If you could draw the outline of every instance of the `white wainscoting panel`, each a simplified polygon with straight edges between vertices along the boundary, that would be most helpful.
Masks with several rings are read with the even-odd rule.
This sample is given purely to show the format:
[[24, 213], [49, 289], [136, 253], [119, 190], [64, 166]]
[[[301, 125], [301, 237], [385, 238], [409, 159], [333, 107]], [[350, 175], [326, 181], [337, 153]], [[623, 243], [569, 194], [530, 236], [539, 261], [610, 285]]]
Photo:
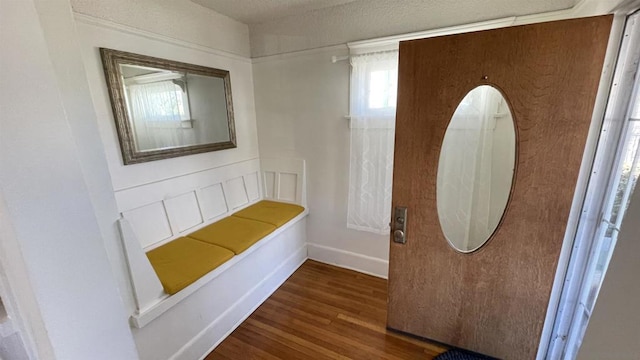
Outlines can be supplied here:
[[192, 191], [185, 194], [170, 198], [164, 201], [165, 206], [173, 229], [173, 234], [183, 232], [198, 225], [204, 223], [198, 202], [195, 191]]
[[283, 200], [291, 202], [296, 202], [297, 196], [297, 174], [287, 173], [283, 172], [279, 174], [279, 184], [278, 188], [279, 194], [279, 200]]
[[[281, 233], [287, 233], [289, 227], [304, 221], [306, 211], [253, 246], [242, 254], [238, 255], [177, 294], [170, 296], [163, 293], [157, 277], [146, 256], [145, 252], [209, 224], [261, 199], [264, 192], [260, 162], [255, 159], [131, 188], [115, 192], [121, 214], [120, 225], [129, 263], [130, 275], [136, 298], [137, 313], [132, 316], [132, 323], [139, 328], [153, 326], [156, 318], [168, 312], [184, 300], [188, 302], [192, 295], [219, 275], [235, 267], [238, 262], [246, 262], [245, 258]], [[271, 191], [275, 199], [304, 205], [304, 161], [295, 159], [280, 159], [273, 162], [266, 161], [270, 175]], [[298, 252], [298, 259], [306, 258], [306, 241], [303, 230], [296, 226], [296, 241], [302, 241], [305, 249]], [[217, 295], [232, 304], [235, 299], [226, 299], [229, 295], [225, 292]], [[249, 263], [248, 267], [255, 271], [255, 266]], [[257, 305], [252, 300], [247, 305]], [[261, 272], [255, 276], [265, 276]], [[270, 256], [271, 260], [277, 257]]]
[[266, 198], [286, 202], [296, 203], [306, 207], [306, 194], [305, 161], [301, 159], [279, 158], [264, 158], [260, 160], [263, 173], [263, 193]]
[[249, 198], [245, 187], [243, 178], [242, 176], [230, 180], [225, 183], [225, 194], [227, 194], [227, 197], [230, 208], [234, 210], [241, 207], [249, 202]]
[[264, 177], [264, 189], [265, 197], [273, 199], [275, 196], [276, 173], [272, 171], [264, 171], [263, 175]]
[[210, 220], [223, 215], [229, 211], [223, 190], [222, 183], [218, 183], [202, 188], [199, 193], [199, 196], [202, 213], [206, 220]]
[[119, 209], [122, 215], [131, 225], [142, 247], [147, 251], [180, 236], [183, 236], [211, 222], [228, 215], [233, 211], [257, 201], [261, 198], [259, 161], [254, 159], [194, 173], [122, 190], [115, 193]]
[[259, 171], [260, 161], [257, 159], [253, 159], [219, 167], [180, 176], [117, 191], [115, 193], [119, 211], [122, 212], [154, 202], [183, 194], [198, 189], [239, 177], [255, 172]]
[[[165, 359], [181, 360], [202, 358], [260, 305], [307, 257], [306, 222], [307, 210], [274, 231], [248, 249], [202, 277], [181, 291], [170, 296], [164, 292], [145, 252], [211, 223], [261, 199], [264, 194], [270, 193], [274, 198], [305, 205], [304, 172], [304, 160], [288, 159], [267, 160], [265, 171], [270, 180], [264, 181], [260, 161], [255, 159], [115, 192], [122, 217], [119, 222], [138, 311], [132, 314], [131, 323], [134, 327], [134, 336], [142, 360]], [[271, 183], [271, 190], [267, 191], [263, 186]]]
[[249, 201], [254, 201], [260, 198], [260, 192], [258, 176], [259, 177], [258, 171], [244, 176], [244, 180], [245, 186]]
[[170, 238], [173, 234], [164, 205], [162, 201], [157, 201], [141, 207], [121, 213], [123, 217], [128, 220], [140, 243], [143, 248], [147, 247], [156, 243]]

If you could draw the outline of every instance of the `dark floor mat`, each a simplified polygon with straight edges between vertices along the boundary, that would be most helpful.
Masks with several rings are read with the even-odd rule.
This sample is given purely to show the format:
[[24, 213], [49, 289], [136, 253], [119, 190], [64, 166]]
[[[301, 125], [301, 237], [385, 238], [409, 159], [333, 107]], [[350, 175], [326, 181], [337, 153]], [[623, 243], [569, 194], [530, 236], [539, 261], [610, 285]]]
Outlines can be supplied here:
[[495, 360], [494, 358], [466, 351], [455, 349], [453, 349], [439, 355], [434, 358], [434, 360]]

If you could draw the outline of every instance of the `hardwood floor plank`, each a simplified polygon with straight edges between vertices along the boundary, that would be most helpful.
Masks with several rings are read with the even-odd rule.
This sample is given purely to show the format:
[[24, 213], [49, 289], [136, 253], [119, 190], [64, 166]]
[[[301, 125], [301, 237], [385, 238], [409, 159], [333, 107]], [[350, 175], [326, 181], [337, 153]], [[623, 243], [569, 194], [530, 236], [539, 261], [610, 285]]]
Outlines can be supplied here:
[[308, 260], [261, 306], [208, 356], [205, 360], [250, 359], [270, 360], [321, 359], [341, 360], [358, 359], [374, 359], [397, 360], [414, 359], [429, 360], [448, 349], [438, 345], [422, 341], [386, 330], [387, 280]]
[[331, 323], [331, 319], [329, 318], [317, 315], [299, 308], [291, 307], [278, 304], [270, 303], [264, 303], [260, 310], [264, 312], [273, 316], [287, 316], [291, 318], [297, 317], [303, 319], [320, 323], [327, 325]]
[[338, 319], [346, 321], [382, 334], [400, 339], [403, 341], [422, 347], [428, 352], [434, 356], [444, 352], [448, 349], [443, 346], [423, 341], [393, 332], [388, 331], [384, 325], [380, 325], [375, 322], [371, 322], [347, 315], [343, 314], [338, 314]]
[[237, 337], [245, 343], [257, 348], [263, 350], [274, 358], [280, 359], [287, 358], [294, 360], [304, 360], [310, 358], [305, 353], [291, 346], [292, 345], [291, 338], [278, 339], [268, 336], [268, 332], [266, 332], [252, 323], [252, 319], [248, 319], [244, 331], [238, 333]]
[[[318, 324], [311, 324], [297, 319], [293, 319], [291, 324], [296, 330], [313, 337], [317, 341], [329, 342], [326, 346], [330, 347], [334, 351], [338, 351], [352, 358], [357, 357], [361, 354], [370, 354], [379, 359], [396, 360], [403, 360], [395, 355], [379, 349], [374, 345], [379, 345], [374, 342], [372, 347], [370, 342], [366, 341], [364, 334], [360, 333], [346, 331], [341, 327], [333, 326], [333, 330], [328, 330]], [[264, 322], [269, 322], [277, 326], [288, 326], [279, 319], [260, 319]], [[390, 344], [385, 344], [386, 348]]]
[[253, 359], [268, 360], [275, 360], [280, 359], [275, 356], [271, 355], [262, 349], [251, 344], [246, 343], [238, 339], [238, 336], [242, 337], [240, 333], [228, 337], [226, 340], [215, 349], [216, 354], [212, 357], [213, 353], [204, 358], [207, 360], [212, 359], [219, 359], [218, 355], [222, 355], [224, 359], [236, 359], [239, 354], [243, 354], [243, 356]]
[[349, 358], [331, 350], [326, 347], [304, 339], [289, 332], [268, 325], [262, 322], [248, 318], [248, 324], [253, 325], [261, 329], [263, 332], [275, 334], [285, 339], [289, 340], [290, 344], [300, 345], [302, 347], [312, 350], [316, 353], [323, 356], [328, 359], [341, 360], [348, 360]]

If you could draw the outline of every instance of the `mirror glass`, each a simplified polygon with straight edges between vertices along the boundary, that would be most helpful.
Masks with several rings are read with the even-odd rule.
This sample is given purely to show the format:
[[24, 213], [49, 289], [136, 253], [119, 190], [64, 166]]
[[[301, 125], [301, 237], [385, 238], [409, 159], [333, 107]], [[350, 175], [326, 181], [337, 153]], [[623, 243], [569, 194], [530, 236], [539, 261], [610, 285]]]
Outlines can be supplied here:
[[129, 121], [134, 133], [136, 150], [147, 151], [219, 142], [226, 142], [230, 140], [225, 95], [224, 80], [220, 78], [167, 70], [131, 65], [120, 65]]
[[439, 220], [444, 234], [451, 246], [458, 251], [466, 253], [477, 250], [488, 241], [498, 226], [504, 214], [511, 191], [514, 175], [516, 152], [516, 136], [513, 118], [507, 102], [499, 91], [491, 86], [484, 85], [475, 88], [468, 93], [457, 107], [446, 131], [439, 159], [437, 178], [437, 207]]
[[205, 67], [107, 49], [101, 49], [102, 56], [123, 156], [124, 163], [129, 164], [236, 147], [229, 71]]

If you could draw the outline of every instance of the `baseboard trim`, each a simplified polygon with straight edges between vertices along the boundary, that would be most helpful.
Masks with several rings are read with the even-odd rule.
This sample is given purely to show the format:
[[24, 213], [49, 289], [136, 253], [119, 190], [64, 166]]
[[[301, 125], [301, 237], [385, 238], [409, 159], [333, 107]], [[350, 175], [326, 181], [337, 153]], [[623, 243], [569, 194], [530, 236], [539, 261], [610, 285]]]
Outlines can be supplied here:
[[[306, 244], [297, 250], [261, 281], [244, 295], [231, 307], [222, 314], [173, 355], [170, 360], [191, 360], [195, 358], [203, 359], [225, 339], [239, 326], [302, 265], [307, 259], [307, 247]], [[206, 344], [211, 344], [211, 338], [217, 338], [212, 346]], [[225, 330], [220, 329], [228, 329], [220, 336], [215, 334]], [[198, 349], [208, 349], [202, 354]], [[199, 346], [199, 342], [203, 343]]]
[[388, 260], [381, 259], [339, 249], [316, 244], [308, 243], [308, 257], [313, 260], [332, 265], [356, 271], [370, 275], [386, 279], [388, 278]]

